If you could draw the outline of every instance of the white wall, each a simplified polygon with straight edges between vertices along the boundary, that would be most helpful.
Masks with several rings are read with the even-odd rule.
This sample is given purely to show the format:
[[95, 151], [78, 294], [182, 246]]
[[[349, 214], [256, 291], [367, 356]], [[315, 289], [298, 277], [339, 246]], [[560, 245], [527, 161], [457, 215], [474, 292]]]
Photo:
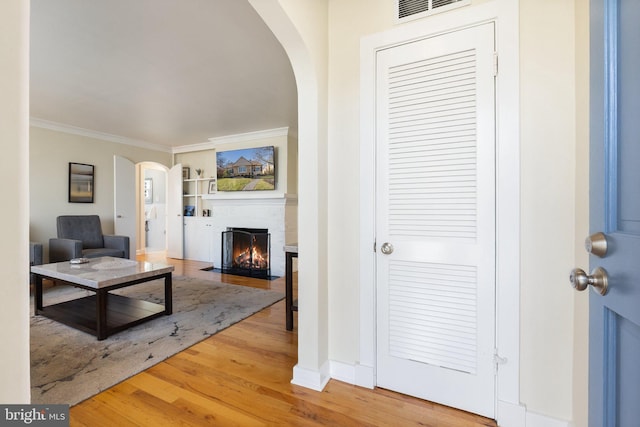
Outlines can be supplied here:
[[579, 214], [576, 210], [576, 116], [575, 19], [574, 2], [522, 0], [520, 4], [521, 30], [521, 185], [521, 243], [521, 399], [531, 411], [561, 419], [570, 420], [572, 416], [574, 350], [573, 345], [574, 291], [568, 283], [568, 275], [575, 261], [576, 223]]
[[28, 39], [29, 1], [5, 0], [0, 7], [0, 82], [0, 140], [2, 144], [2, 155], [0, 159], [0, 178], [3, 183], [3, 208], [0, 214], [0, 234], [2, 238], [0, 245], [0, 264], [3, 278], [0, 288], [0, 340], [0, 402], [7, 404], [30, 403], [29, 327], [28, 244], [28, 191], [29, 187], [28, 132], [29, 101], [28, 94]]
[[[584, 319], [584, 305], [575, 306], [576, 295], [568, 283], [568, 273], [576, 261], [576, 248], [584, 238], [582, 229], [587, 217], [585, 207], [585, 182], [576, 182], [576, 155], [584, 156], [584, 140], [579, 147], [576, 142], [576, 77], [575, 48], [589, 41], [575, 38], [576, 17], [573, 2], [520, 0], [521, 114], [522, 184], [521, 311], [521, 402], [529, 411], [560, 420], [571, 420], [577, 410], [576, 420], [586, 413], [586, 405], [574, 405], [574, 389], [582, 386], [581, 380], [574, 383], [574, 366], [585, 366], [587, 348], [583, 339], [575, 339], [574, 317]], [[384, 0], [331, 0], [329, 4], [329, 143], [328, 162], [330, 170], [328, 182], [329, 248], [329, 358], [347, 364], [358, 363], [358, 268], [357, 263], [359, 218], [358, 205], [359, 186], [357, 180], [346, 177], [341, 171], [355, 169], [359, 147], [359, 40], [363, 36], [393, 28], [393, 2]], [[430, 18], [422, 19], [428, 33]], [[584, 373], [581, 367], [575, 375]]]
[[[572, 267], [587, 268], [590, 258], [584, 248], [583, 240], [589, 233], [589, 217], [586, 213], [589, 209], [589, 94], [589, 0], [576, 0], [575, 4], [576, 32], [575, 44], [576, 60], [576, 156], [575, 179], [575, 260]], [[589, 292], [574, 292], [574, 314], [573, 323], [574, 327], [573, 380], [573, 421], [575, 426], [588, 426], [588, 359], [586, 355], [588, 351]]]
[[[45, 251], [45, 261], [48, 260], [48, 239], [57, 235], [55, 218], [59, 215], [68, 214], [99, 214], [103, 229], [106, 234], [114, 233], [114, 176], [113, 156], [117, 155], [127, 158], [133, 162], [153, 161], [167, 166], [171, 166], [171, 153], [158, 151], [47, 129], [32, 126], [30, 130], [30, 183], [29, 194], [31, 206], [29, 228], [31, 240], [43, 242]], [[68, 203], [68, 166], [69, 162], [85, 163], [94, 165], [95, 186], [94, 203]]]
[[331, 165], [328, 184], [329, 190], [329, 240], [340, 244], [330, 244], [329, 263], [330, 330], [331, 359], [347, 363], [359, 362], [359, 286], [359, 242], [360, 214], [359, 207], [360, 191], [358, 177], [360, 154], [359, 138], [360, 116], [360, 40], [362, 36], [382, 31], [393, 26], [394, 2], [383, 0], [352, 0], [347, 2], [331, 0], [329, 27], [330, 58], [329, 79], [330, 83], [329, 100], [329, 164]]

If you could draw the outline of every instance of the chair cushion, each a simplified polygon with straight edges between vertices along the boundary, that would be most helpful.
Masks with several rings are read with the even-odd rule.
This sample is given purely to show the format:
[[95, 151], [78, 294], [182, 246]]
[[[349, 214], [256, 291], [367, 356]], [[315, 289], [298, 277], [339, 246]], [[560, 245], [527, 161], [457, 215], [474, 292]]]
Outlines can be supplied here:
[[66, 215], [57, 217], [57, 233], [59, 238], [65, 238], [83, 241], [83, 249], [103, 248], [104, 244], [100, 219], [98, 215]]
[[97, 248], [95, 249], [84, 249], [82, 252], [83, 257], [89, 258], [93, 258], [107, 256], [123, 258], [124, 256], [124, 250], [105, 248]]

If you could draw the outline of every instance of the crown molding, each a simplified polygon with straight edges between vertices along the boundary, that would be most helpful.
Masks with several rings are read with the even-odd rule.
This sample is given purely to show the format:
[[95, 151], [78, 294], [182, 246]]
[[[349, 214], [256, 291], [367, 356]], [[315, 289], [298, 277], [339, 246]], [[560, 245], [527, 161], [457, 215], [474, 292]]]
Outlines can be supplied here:
[[129, 138], [121, 136], [92, 130], [65, 124], [32, 117], [30, 119], [30, 126], [71, 134], [87, 137], [104, 141], [128, 145], [151, 150], [171, 153], [171, 147], [166, 146]]
[[181, 153], [213, 149], [220, 145], [264, 139], [274, 137], [289, 136], [289, 127], [281, 127], [272, 129], [250, 132], [219, 137], [215, 137], [209, 138], [207, 142], [173, 147], [172, 151], [174, 154]]

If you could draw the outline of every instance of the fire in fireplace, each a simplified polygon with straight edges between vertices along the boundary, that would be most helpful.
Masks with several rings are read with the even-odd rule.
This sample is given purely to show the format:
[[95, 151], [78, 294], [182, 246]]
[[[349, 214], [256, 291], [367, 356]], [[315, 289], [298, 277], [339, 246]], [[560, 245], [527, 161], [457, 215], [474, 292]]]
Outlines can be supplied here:
[[270, 236], [267, 229], [237, 228], [229, 227], [226, 232], [222, 232], [222, 258], [221, 267], [222, 273], [239, 275], [253, 277], [270, 278]]

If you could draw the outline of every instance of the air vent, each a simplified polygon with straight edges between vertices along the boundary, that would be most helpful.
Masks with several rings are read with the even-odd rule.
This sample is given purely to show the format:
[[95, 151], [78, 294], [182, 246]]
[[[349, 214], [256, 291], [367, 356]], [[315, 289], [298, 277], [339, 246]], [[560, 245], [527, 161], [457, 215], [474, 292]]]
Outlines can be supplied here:
[[398, 0], [398, 13], [397, 18], [401, 21], [418, 18], [439, 12], [441, 12], [462, 6], [470, 4], [470, 0]]

